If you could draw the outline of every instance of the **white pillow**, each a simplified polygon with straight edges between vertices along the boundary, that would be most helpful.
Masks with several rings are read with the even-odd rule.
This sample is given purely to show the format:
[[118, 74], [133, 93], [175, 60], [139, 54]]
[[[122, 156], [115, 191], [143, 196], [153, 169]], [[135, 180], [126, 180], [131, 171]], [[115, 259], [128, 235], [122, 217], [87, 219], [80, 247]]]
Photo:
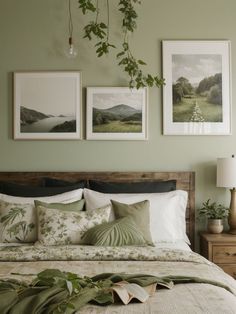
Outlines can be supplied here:
[[52, 203], [57, 202], [66, 203], [70, 203], [81, 199], [83, 194], [83, 189], [77, 189], [75, 190], [59, 194], [53, 196], [41, 197], [17, 197], [4, 194], [0, 194], [0, 200], [11, 203], [28, 204], [34, 204], [34, 200], [38, 200], [44, 202]]
[[[183, 239], [186, 243], [190, 244], [189, 240], [186, 234], [186, 226], [185, 215], [188, 195], [186, 191], [178, 190], [169, 192], [161, 193], [116, 194], [105, 194], [84, 188], [84, 194], [85, 202], [86, 206], [86, 210], [93, 210], [96, 208], [104, 206], [111, 203], [111, 199], [122, 203], [129, 204], [145, 200], [149, 200], [150, 204], [150, 230], [152, 238], [154, 244], [162, 242], [175, 242]], [[112, 212], [112, 219], [114, 219], [114, 212]]]

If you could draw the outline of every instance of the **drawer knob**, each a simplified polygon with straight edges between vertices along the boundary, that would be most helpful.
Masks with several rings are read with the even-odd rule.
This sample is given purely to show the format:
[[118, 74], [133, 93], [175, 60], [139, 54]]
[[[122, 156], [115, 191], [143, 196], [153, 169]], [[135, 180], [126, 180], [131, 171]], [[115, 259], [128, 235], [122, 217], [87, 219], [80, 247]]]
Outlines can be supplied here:
[[225, 254], [228, 256], [236, 256], [236, 253], [232, 253], [226, 252]]

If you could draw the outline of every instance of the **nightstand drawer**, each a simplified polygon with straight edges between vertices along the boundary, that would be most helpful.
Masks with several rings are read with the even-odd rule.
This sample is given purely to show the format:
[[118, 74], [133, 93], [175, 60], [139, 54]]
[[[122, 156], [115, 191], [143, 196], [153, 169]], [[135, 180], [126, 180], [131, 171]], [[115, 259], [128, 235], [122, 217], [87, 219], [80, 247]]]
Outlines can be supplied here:
[[224, 271], [230, 275], [235, 279], [236, 279], [236, 265], [224, 265], [218, 264], [218, 266], [222, 268]]
[[236, 246], [227, 246], [229, 245], [223, 246], [217, 245], [213, 245], [212, 255], [213, 257], [213, 262], [216, 263], [228, 264], [229, 263], [236, 263]]

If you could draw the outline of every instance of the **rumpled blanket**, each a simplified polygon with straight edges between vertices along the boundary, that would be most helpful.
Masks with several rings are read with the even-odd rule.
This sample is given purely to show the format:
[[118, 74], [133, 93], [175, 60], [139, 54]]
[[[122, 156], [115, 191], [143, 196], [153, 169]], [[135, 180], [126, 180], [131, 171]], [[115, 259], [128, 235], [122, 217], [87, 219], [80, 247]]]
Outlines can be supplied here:
[[61, 313], [70, 314], [74, 313], [86, 304], [90, 302], [96, 303], [100, 305], [106, 305], [115, 303], [114, 294], [112, 288], [114, 284], [123, 281], [145, 287], [154, 284], [158, 287], [171, 289], [174, 284], [189, 283], [206, 283], [221, 287], [231, 292], [230, 287], [226, 286], [219, 282], [215, 281], [208, 281], [202, 278], [194, 277], [174, 276], [160, 277], [142, 274], [113, 274], [109, 273], [99, 274], [93, 277], [82, 277], [70, 272], [62, 272], [56, 269], [48, 269], [39, 273], [33, 281], [28, 284], [22, 281], [9, 279], [0, 280], [0, 313], [5, 314], [23, 314], [27, 313], [38, 314], [54, 314]]
[[[196, 253], [187, 251], [136, 247], [112, 248], [108, 247], [102, 248], [69, 246], [65, 248], [43, 247], [37, 247], [35, 251], [30, 248], [25, 246], [17, 248], [3, 248], [0, 251], [0, 279], [8, 279], [24, 281], [29, 284], [37, 274], [46, 269], [58, 269], [62, 271], [69, 271], [83, 277], [85, 276], [90, 278], [98, 274], [107, 273], [143, 274], [162, 278], [167, 277], [171, 280], [180, 278], [200, 278], [205, 283], [195, 282], [183, 283], [175, 284], [172, 289], [160, 289], [144, 303], [131, 303], [126, 306], [117, 303], [109, 305], [100, 306], [89, 303], [82, 307], [79, 311], [80, 314], [158, 314], [236, 314], [236, 281], [231, 277], [223, 272], [223, 270]], [[52, 258], [60, 255], [62, 257], [58, 260]], [[13, 273], [20, 273], [24, 276], [17, 275]]]

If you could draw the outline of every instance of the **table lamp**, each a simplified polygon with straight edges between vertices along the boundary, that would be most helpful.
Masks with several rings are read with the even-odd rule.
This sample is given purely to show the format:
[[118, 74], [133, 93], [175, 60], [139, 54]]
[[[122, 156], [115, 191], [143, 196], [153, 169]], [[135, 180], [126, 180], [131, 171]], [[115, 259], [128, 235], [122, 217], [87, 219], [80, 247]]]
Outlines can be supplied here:
[[230, 188], [231, 196], [230, 206], [228, 220], [229, 226], [230, 228], [229, 233], [234, 234], [236, 235], [236, 188], [235, 190], [236, 184], [236, 157], [235, 159], [233, 154], [232, 157], [228, 158], [218, 158], [217, 161], [217, 187], [221, 187]]

